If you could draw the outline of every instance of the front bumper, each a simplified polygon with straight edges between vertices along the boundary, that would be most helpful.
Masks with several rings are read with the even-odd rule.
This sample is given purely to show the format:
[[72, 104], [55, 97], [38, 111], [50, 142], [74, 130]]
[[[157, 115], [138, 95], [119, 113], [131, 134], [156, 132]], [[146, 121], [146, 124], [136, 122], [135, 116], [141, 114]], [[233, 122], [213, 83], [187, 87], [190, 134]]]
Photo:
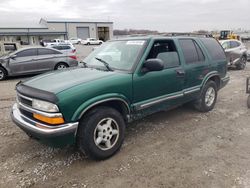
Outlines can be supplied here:
[[23, 115], [18, 108], [18, 104], [14, 104], [12, 108], [11, 117], [13, 122], [30, 136], [45, 142], [47, 143], [50, 142], [55, 142], [55, 144], [51, 143], [51, 145], [58, 145], [72, 144], [75, 140], [76, 133], [78, 128], [78, 122], [65, 124], [56, 126], [49, 126], [45, 124], [35, 121]]

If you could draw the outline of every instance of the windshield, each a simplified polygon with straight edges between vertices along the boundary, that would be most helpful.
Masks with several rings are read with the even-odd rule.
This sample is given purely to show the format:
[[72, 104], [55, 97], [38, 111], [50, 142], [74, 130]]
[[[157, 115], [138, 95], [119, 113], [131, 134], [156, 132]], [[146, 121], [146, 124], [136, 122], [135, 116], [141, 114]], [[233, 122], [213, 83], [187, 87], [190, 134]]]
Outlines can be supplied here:
[[88, 66], [103, 66], [98, 59], [100, 59], [106, 62], [112, 70], [122, 70], [127, 71], [131, 70], [139, 55], [141, 50], [142, 50], [144, 45], [146, 41], [142, 40], [131, 40], [129, 41], [115, 41], [107, 42], [102, 45], [98, 48], [93, 51], [88, 57], [84, 59], [84, 61], [87, 65]]

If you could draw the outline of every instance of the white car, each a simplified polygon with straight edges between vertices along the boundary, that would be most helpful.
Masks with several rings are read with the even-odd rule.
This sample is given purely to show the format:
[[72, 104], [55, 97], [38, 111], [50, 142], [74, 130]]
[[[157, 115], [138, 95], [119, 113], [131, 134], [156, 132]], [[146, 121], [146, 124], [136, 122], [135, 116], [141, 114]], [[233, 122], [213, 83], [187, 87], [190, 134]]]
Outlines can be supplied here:
[[70, 38], [69, 41], [70, 43], [75, 44], [80, 44], [82, 40], [83, 39], [72, 37], [74, 38]]
[[53, 48], [58, 50], [64, 53], [65, 54], [69, 54], [76, 55], [76, 48], [71, 44], [61, 44], [57, 45], [54, 45], [49, 48]]
[[104, 42], [102, 40], [98, 40], [94, 38], [87, 38], [86, 40], [82, 40], [82, 44], [87, 45], [100, 45]]
[[43, 45], [47, 47], [51, 47], [55, 45], [63, 45], [63, 44], [67, 45], [68, 44], [73, 45], [68, 41], [66, 41], [62, 39], [55, 39], [50, 42], [47, 42]]

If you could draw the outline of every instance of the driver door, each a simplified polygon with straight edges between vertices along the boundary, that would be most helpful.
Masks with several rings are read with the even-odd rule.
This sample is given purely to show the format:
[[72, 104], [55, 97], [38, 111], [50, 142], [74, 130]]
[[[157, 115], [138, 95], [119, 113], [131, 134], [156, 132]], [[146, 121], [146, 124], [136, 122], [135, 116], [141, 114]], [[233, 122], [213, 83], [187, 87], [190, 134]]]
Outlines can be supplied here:
[[153, 59], [157, 58], [162, 60], [164, 64], [164, 69], [160, 71], [143, 73], [140, 71], [134, 74], [133, 82], [134, 94], [134, 106], [136, 110], [142, 112], [146, 115], [160, 110], [169, 108], [174, 105], [176, 105], [180, 102], [183, 97], [182, 89], [183, 89], [185, 73], [182, 67], [180, 62], [178, 53], [176, 49], [175, 44], [173, 40], [161, 40], [159, 41], [155, 41], [146, 59]]
[[29, 49], [23, 50], [19, 52], [16, 53], [10, 60], [9, 64], [11, 72], [13, 75], [17, 75], [22, 74], [31, 73], [36, 71], [35, 59], [37, 58], [37, 49], [35, 48], [33, 49]]

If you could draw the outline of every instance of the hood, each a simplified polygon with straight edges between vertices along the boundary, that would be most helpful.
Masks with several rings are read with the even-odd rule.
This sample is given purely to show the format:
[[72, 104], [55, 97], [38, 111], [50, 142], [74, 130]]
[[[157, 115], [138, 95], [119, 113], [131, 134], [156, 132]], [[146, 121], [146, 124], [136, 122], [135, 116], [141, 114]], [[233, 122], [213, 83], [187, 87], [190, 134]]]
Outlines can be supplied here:
[[62, 91], [83, 83], [94, 81], [99, 79], [103, 79], [105, 77], [109, 77], [119, 73], [105, 71], [88, 68], [76, 68], [74, 69], [68, 69], [57, 71], [50, 72], [39, 76], [34, 77], [31, 79], [24, 82], [23, 84], [27, 86], [46, 91], [53, 93], [58, 93]]

